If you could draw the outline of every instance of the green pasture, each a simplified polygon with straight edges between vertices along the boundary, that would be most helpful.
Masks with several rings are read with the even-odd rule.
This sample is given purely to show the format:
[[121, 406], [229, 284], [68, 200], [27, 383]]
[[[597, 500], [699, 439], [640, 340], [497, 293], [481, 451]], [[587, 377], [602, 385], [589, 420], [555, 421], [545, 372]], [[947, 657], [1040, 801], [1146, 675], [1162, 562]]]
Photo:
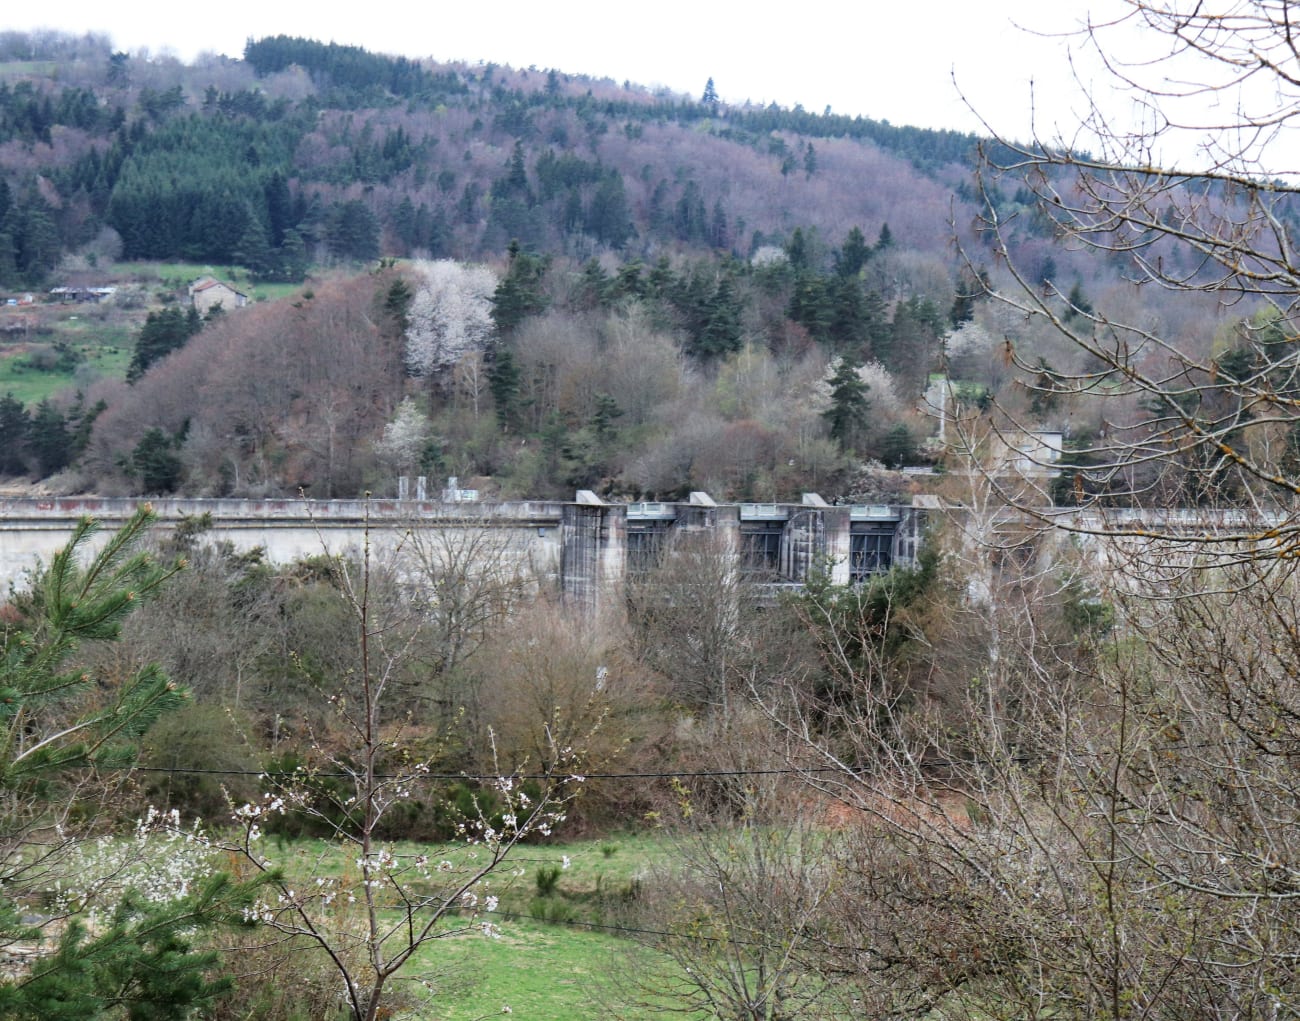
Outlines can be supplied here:
[[[646, 880], [654, 866], [673, 854], [670, 839], [651, 832], [607, 837], [592, 841], [519, 845], [508, 857], [506, 864], [490, 877], [483, 892], [498, 896], [502, 915], [539, 919], [561, 919], [566, 922], [605, 924], [621, 901], [634, 895], [638, 885]], [[302, 884], [318, 876], [333, 879], [348, 879], [354, 870], [354, 850], [343, 845], [319, 839], [282, 839], [273, 835], [267, 837], [263, 852]], [[460, 844], [430, 845], [402, 842], [386, 846], [397, 856], [427, 855], [432, 862], [447, 859], [457, 863], [477, 852]]]
[[228, 282], [250, 296], [251, 302], [272, 301], [301, 294], [309, 284], [252, 284], [246, 271], [236, 267], [172, 262], [106, 264], [102, 269], [104, 282], [140, 286], [151, 295], [148, 307], [126, 310], [110, 302], [98, 306], [86, 304], [42, 305], [0, 310], [0, 315], [22, 316], [32, 322], [32, 330], [0, 333], [0, 395], [9, 393], [30, 407], [60, 392], [99, 378], [123, 378], [130, 361], [140, 325], [149, 311], [161, 306], [157, 302], [183, 295], [191, 281], [208, 274]]
[[30, 407], [61, 391], [86, 384], [96, 378], [123, 378], [131, 357], [134, 341], [133, 330], [124, 323], [103, 321], [93, 316], [70, 311], [50, 324], [52, 332], [0, 341], [0, 394], [10, 393]]
[[[667, 1002], [635, 984], [639, 963], [651, 952], [620, 933], [626, 924], [618, 905], [646, 879], [653, 864], [672, 853], [670, 841], [654, 833], [621, 835], [583, 842], [521, 846], [479, 892], [500, 897], [498, 911], [479, 915], [479, 921], [493, 921], [500, 933], [495, 937], [474, 930], [427, 943], [391, 988], [417, 1021], [464, 1021], [500, 1014], [506, 1005], [514, 1016], [552, 1021], [584, 1021], [593, 1017], [643, 1021], [660, 1016]], [[355, 877], [354, 850], [323, 840], [268, 838], [262, 852], [302, 883], [319, 876], [345, 880]], [[404, 842], [390, 847], [396, 855], [427, 854], [431, 860], [459, 861], [475, 851], [462, 845], [420, 845]]]
[[642, 995], [620, 981], [633, 971], [638, 947], [613, 934], [560, 925], [544, 925], [530, 921], [505, 921], [499, 938], [468, 936], [433, 944], [417, 962], [410, 977], [432, 991], [418, 1015], [424, 1021], [465, 1021], [499, 1013], [508, 1005], [515, 1016], [550, 1021], [584, 1021], [596, 1017], [644, 1021], [659, 1016], [654, 1004], [636, 1002]]
[[[626, 922], [620, 905], [648, 879], [652, 867], [673, 853], [670, 841], [656, 834], [623, 834], [599, 840], [521, 847], [491, 884], [501, 903], [495, 918], [500, 928], [500, 938], [473, 935], [435, 942], [419, 957], [409, 977], [435, 990], [419, 1017], [424, 1021], [464, 1021], [498, 1013], [507, 1004], [515, 1016], [560, 1021], [583, 1021], [595, 1017], [643, 1021], [660, 1016], [666, 1004], [635, 985], [638, 962], [647, 951], [620, 932]], [[549, 896], [541, 896], [538, 877], [542, 872], [555, 877]]]
[[47, 60], [36, 60], [18, 61], [0, 61], [0, 79], [21, 78], [48, 77], [56, 74], [59, 66], [57, 61]]

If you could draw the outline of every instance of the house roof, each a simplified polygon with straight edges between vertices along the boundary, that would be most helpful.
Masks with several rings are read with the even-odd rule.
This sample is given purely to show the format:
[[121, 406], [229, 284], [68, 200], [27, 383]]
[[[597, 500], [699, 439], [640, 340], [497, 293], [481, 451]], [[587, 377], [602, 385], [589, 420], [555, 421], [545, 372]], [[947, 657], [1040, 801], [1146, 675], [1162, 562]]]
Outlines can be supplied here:
[[211, 277], [204, 277], [192, 284], [190, 288], [190, 293], [193, 294], [208, 290], [214, 287], [221, 287], [237, 295], [247, 297], [244, 293], [239, 291], [235, 288], [223, 282]]

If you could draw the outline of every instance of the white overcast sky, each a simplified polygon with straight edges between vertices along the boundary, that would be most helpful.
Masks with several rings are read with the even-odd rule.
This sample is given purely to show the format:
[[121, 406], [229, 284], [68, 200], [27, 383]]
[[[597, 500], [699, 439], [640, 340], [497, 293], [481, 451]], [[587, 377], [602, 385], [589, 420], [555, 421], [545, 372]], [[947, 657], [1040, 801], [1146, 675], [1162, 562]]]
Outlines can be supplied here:
[[[364, 2], [281, 0], [227, 0], [211, 6], [143, 0], [112, 4], [98, 0], [61, 0], [53, 4], [10, 3], [0, 28], [105, 32], [118, 49], [172, 54], [187, 61], [204, 51], [240, 56], [247, 38], [286, 34], [356, 45], [381, 53], [550, 68], [700, 95], [709, 76], [726, 103], [761, 102], [862, 115], [899, 124], [987, 132], [969, 105], [999, 134], [1021, 140], [1071, 138], [1090, 94], [1123, 118], [1130, 101], [1109, 94], [1109, 80], [1076, 37], [1062, 37], [1089, 18], [1102, 22], [1126, 10], [1124, 0], [754, 0], [656, 0], [643, 4], [617, 4], [602, 0], [501, 0], [372, 5]], [[1161, 50], [1161, 39], [1136, 37], [1135, 53]]]

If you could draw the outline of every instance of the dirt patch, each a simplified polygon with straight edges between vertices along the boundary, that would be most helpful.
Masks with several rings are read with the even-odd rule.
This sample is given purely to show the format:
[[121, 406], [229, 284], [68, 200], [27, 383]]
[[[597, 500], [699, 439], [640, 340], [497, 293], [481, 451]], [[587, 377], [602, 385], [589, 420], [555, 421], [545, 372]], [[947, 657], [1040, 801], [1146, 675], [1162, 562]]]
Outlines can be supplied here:
[[968, 832], [973, 828], [969, 799], [960, 793], [946, 790], [920, 793], [877, 791], [859, 788], [853, 791], [851, 801], [824, 797], [818, 816], [832, 829], [844, 829], [883, 824], [908, 830]]

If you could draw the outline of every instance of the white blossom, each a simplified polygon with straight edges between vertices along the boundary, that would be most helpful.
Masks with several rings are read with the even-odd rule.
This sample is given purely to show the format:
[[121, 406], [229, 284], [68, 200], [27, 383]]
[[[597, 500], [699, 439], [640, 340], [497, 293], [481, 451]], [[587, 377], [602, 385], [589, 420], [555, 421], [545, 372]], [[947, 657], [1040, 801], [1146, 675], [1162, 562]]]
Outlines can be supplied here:
[[411, 398], [407, 397], [399, 404], [392, 421], [385, 426], [382, 438], [375, 445], [375, 452], [382, 459], [401, 471], [416, 466], [431, 434], [430, 422]]
[[467, 354], [484, 350], [492, 334], [491, 300], [497, 285], [496, 275], [488, 267], [462, 264], [449, 260], [417, 262], [414, 267], [422, 279], [409, 309], [406, 339], [406, 359], [409, 372], [419, 377], [437, 376], [450, 370]]

